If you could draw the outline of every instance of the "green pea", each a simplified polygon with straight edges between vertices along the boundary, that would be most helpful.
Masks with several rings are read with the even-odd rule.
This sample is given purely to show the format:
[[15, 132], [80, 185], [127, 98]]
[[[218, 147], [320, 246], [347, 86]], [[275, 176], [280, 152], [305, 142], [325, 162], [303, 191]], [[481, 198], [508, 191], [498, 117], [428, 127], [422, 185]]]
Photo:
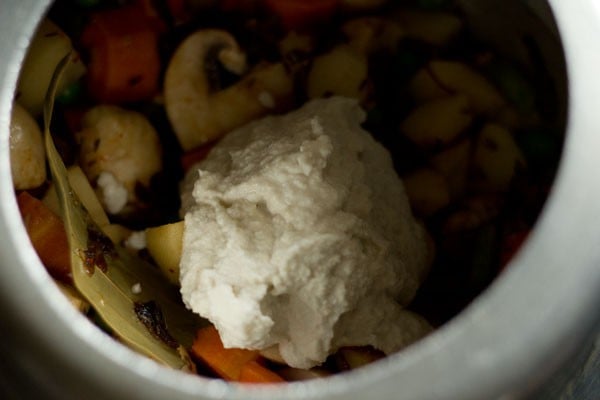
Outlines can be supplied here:
[[80, 98], [83, 91], [83, 86], [81, 81], [77, 81], [70, 84], [60, 92], [56, 99], [60, 104], [67, 105], [74, 104]]
[[517, 111], [524, 114], [529, 114], [534, 112], [536, 108], [536, 97], [534, 88], [521, 71], [512, 65], [505, 62], [494, 62], [488, 66], [487, 70], [490, 77], [506, 99], [516, 107]]
[[523, 153], [527, 161], [529, 168], [535, 171], [543, 172], [543, 171], [551, 168], [558, 160], [562, 147], [562, 136], [550, 130], [529, 130], [516, 135], [517, 142]]

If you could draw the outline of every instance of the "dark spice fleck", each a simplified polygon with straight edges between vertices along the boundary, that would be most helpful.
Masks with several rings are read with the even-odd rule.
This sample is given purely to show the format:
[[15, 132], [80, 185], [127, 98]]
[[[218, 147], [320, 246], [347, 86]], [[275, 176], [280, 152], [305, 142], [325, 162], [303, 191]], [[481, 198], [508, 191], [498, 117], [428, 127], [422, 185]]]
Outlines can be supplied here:
[[139, 321], [143, 323], [151, 334], [156, 338], [172, 348], [177, 348], [179, 345], [177, 341], [170, 335], [167, 329], [163, 314], [158, 304], [154, 301], [149, 301], [144, 303], [134, 302], [134, 311]]
[[97, 267], [105, 273], [107, 270], [107, 266], [106, 257], [116, 257], [116, 252], [114, 246], [110, 239], [97, 230], [90, 227], [88, 227], [88, 236], [87, 247], [83, 252], [84, 260], [84, 265], [86, 272], [90, 275], [94, 273], [94, 268]]

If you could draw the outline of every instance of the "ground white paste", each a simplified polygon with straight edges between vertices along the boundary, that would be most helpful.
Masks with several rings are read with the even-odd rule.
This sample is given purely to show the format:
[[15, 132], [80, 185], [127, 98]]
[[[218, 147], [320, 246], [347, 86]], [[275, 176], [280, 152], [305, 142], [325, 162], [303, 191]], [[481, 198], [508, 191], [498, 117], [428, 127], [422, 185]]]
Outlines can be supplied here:
[[181, 293], [187, 306], [215, 324], [226, 347], [262, 349], [275, 345], [290, 366], [305, 368], [319, 364], [339, 347], [349, 345], [371, 345], [388, 353], [398, 350], [425, 334], [430, 328], [421, 318], [403, 308], [413, 297], [427, 269], [429, 250], [424, 230], [413, 217], [401, 182], [394, 171], [389, 153], [361, 128], [365, 113], [354, 100], [336, 97], [311, 101], [301, 109], [286, 115], [265, 118], [231, 132], [214, 148], [206, 159], [188, 173], [182, 189], [182, 212], [186, 215], [181, 272]]

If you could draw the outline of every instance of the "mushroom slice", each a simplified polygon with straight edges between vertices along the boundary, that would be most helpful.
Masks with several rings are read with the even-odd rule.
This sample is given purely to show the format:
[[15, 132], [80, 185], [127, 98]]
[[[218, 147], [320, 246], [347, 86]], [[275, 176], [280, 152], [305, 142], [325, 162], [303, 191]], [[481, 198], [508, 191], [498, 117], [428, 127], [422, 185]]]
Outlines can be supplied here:
[[172, 57], [166, 70], [164, 88], [165, 105], [168, 117], [184, 152], [216, 139], [233, 129], [287, 105], [293, 93], [293, 80], [281, 63], [262, 63], [256, 66], [238, 82], [221, 90], [214, 72], [214, 63], [218, 61], [226, 70], [241, 76], [247, 68], [245, 55], [232, 35], [223, 30], [205, 29], [193, 33], [182, 42]]

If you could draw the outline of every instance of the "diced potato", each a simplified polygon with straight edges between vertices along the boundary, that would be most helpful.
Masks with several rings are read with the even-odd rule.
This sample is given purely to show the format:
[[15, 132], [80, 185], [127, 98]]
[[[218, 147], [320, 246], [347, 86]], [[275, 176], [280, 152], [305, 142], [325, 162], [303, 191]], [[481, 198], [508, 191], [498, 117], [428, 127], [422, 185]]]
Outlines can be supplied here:
[[427, 168], [422, 168], [403, 177], [404, 185], [413, 211], [420, 216], [430, 216], [445, 207], [450, 203], [450, 195], [447, 183], [443, 175], [433, 169]]
[[146, 245], [150, 254], [154, 259], [166, 278], [175, 285], [179, 285], [179, 265], [181, 257], [184, 226], [184, 220], [178, 222], [159, 226], [146, 229]]
[[470, 106], [468, 98], [463, 95], [456, 95], [454, 96], [434, 99], [425, 103], [413, 110], [401, 124], [400, 129], [408, 138], [420, 147], [429, 148], [442, 146], [454, 140], [472, 123], [473, 117], [470, 111]]
[[432, 61], [418, 72], [410, 82], [410, 90], [414, 97], [420, 101], [425, 101], [457, 93], [462, 93], [468, 97], [472, 108], [477, 112], [489, 115], [494, 115], [505, 107], [506, 103], [504, 99], [493, 85], [482, 75], [469, 66], [461, 62], [437, 60]]
[[31, 189], [41, 186], [46, 181], [46, 174], [45, 151], [42, 133], [37, 123], [27, 111], [17, 103], [13, 103], [10, 126], [10, 151], [11, 171], [14, 188], [18, 190]]
[[285, 57], [292, 53], [298, 52], [303, 53], [309, 53], [313, 51], [314, 47], [314, 41], [313, 37], [307, 34], [301, 34], [294, 31], [289, 31], [286, 35], [278, 44], [279, 52]]
[[455, 15], [449, 13], [435, 12], [428, 12], [416, 10], [410, 10], [406, 9], [394, 14], [394, 18], [399, 21], [407, 36], [411, 38], [420, 40], [433, 45], [440, 46], [446, 45], [458, 35], [463, 28], [463, 24], [461, 19]]
[[457, 144], [447, 148], [433, 156], [428, 160], [434, 169], [445, 177], [447, 183], [451, 198], [459, 198], [465, 191], [469, 169], [470, 159], [472, 144], [471, 140], [465, 139]]
[[343, 25], [342, 30], [347, 37], [351, 46], [360, 53], [369, 54], [379, 51], [386, 50], [391, 52], [395, 51], [400, 41], [405, 35], [403, 30], [397, 22], [391, 19], [376, 17], [362, 17], [350, 20]]
[[475, 181], [474, 185], [480, 190], [491, 191], [495, 192], [508, 190], [515, 174], [519, 168], [524, 168], [526, 164], [525, 159], [520, 149], [516, 143], [510, 131], [498, 125], [492, 124], [487, 124], [478, 135], [473, 158], [473, 166], [475, 173], [474, 177]]
[[[34, 116], [41, 114], [44, 100], [50, 80], [59, 61], [73, 50], [70, 38], [56, 25], [48, 19], [43, 19], [32, 41], [22, 67], [18, 84], [16, 100]], [[59, 93], [70, 84], [77, 81], [85, 72], [85, 67], [77, 54], [73, 53], [70, 62], [61, 79], [56, 93]]]
[[365, 88], [367, 84], [368, 76], [368, 61], [366, 55], [357, 51], [348, 45], [340, 45], [331, 50], [330, 52], [315, 58], [311, 69], [309, 73], [307, 84], [307, 93], [309, 98], [313, 99], [325, 96], [336, 95], [344, 96], [354, 98], [361, 100], [365, 97]]

